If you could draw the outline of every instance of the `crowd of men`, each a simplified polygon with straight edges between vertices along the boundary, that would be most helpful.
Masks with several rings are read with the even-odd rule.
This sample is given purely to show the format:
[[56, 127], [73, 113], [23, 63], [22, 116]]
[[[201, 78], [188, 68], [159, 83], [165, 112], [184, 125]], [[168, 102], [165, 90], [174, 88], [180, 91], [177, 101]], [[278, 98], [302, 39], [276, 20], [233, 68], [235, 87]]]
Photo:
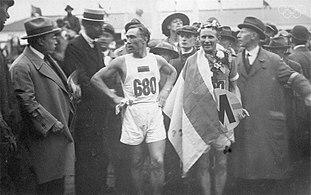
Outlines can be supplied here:
[[[201, 23], [193, 22], [191, 26], [189, 17], [182, 13], [174, 13], [166, 17], [162, 23], [162, 32], [167, 38], [161, 40], [153, 39], [147, 27], [135, 18], [125, 25], [126, 44], [115, 48], [115, 31], [113, 25], [104, 22], [104, 9], [84, 9], [83, 16], [79, 19], [72, 14], [73, 8], [68, 4], [65, 9], [67, 16], [56, 21], [40, 16], [28, 19], [24, 24], [26, 35], [22, 37], [29, 43], [9, 68], [4, 56], [0, 55], [1, 103], [0, 117], [1, 133], [1, 194], [136, 194], [292, 194], [309, 194], [310, 190], [311, 72], [310, 32], [305, 26], [297, 25], [288, 30], [280, 30], [271, 23], [264, 23], [256, 17], [248, 16], [238, 25], [239, 31], [234, 33], [230, 27], [221, 25], [217, 18], [211, 17]], [[239, 112], [235, 117], [240, 123], [234, 128], [221, 124], [215, 89], [226, 90], [238, 100]], [[0, 0], [0, 31], [9, 15], [7, 10], [14, 5], [14, 0]]]

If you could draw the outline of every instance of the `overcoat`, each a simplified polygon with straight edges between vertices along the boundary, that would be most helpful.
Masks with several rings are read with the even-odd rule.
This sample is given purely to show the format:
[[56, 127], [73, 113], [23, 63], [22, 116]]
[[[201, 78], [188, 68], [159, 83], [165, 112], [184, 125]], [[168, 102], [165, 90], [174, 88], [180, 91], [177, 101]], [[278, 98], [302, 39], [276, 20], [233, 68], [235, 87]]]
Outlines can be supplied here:
[[[250, 116], [242, 120], [235, 130], [236, 142], [233, 147], [232, 151], [233, 165], [233, 173], [235, 177], [246, 179], [282, 179], [287, 177], [290, 172], [288, 153], [288, 134], [286, 128], [285, 101], [284, 96], [284, 86], [289, 80], [290, 76], [294, 71], [290, 68], [276, 55], [261, 48], [253, 64], [249, 74], [247, 74], [244, 63], [244, 51], [239, 53], [235, 61], [238, 67], [238, 72], [240, 76], [237, 82], [241, 93], [242, 105], [249, 112]], [[290, 86], [299, 93], [302, 97], [311, 92], [310, 85], [307, 80], [299, 74], [292, 82]]]
[[[22, 130], [27, 132], [30, 137], [29, 147], [33, 164], [39, 183], [44, 183], [61, 178], [66, 175], [74, 175], [74, 170], [75, 152], [73, 138], [70, 129], [71, 119], [73, 115], [73, 107], [70, 100], [70, 95], [65, 85], [66, 77], [64, 73], [60, 76], [42, 59], [37, 55], [27, 46], [21, 55], [15, 60], [10, 69], [13, 84], [15, 92], [20, 103], [24, 121], [29, 123], [29, 128]], [[55, 133], [51, 132], [52, 126], [59, 120], [64, 126], [64, 133]]]

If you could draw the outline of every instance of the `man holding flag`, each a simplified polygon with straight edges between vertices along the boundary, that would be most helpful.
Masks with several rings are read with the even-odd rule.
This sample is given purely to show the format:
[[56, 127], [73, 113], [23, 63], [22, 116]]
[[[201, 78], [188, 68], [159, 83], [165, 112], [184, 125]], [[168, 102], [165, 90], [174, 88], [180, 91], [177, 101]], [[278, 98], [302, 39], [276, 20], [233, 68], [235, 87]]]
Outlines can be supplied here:
[[[215, 194], [222, 194], [226, 179], [226, 166], [227, 158], [225, 154], [233, 139], [233, 128], [227, 128], [227, 125], [220, 123], [221, 113], [223, 112], [218, 113], [219, 99], [214, 93], [214, 88], [219, 88], [227, 90], [229, 95], [229, 90], [235, 94], [236, 100], [241, 98], [236, 82], [238, 75], [236, 67], [232, 62], [230, 55], [215, 48], [218, 41], [218, 33], [216, 28], [209, 26], [205, 27], [203, 26], [200, 31], [200, 35], [201, 49], [188, 59], [183, 70], [167, 100], [164, 112], [171, 118], [171, 122], [168, 133], [169, 138], [176, 150], [183, 163], [183, 172], [184, 176], [194, 164], [197, 169], [196, 173], [200, 183], [203, 194], [210, 194], [210, 177], [209, 172], [210, 160], [209, 156], [213, 154], [215, 161], [214, 171], [215, 173]], [[238, 112], [235, 112], [234, 121], [238, 121], [238, 115], [245, 116], [249, 114], [242, 108], [240, 102]], [[223, 116], [229, 117], [227, 111], [226, 112]]]

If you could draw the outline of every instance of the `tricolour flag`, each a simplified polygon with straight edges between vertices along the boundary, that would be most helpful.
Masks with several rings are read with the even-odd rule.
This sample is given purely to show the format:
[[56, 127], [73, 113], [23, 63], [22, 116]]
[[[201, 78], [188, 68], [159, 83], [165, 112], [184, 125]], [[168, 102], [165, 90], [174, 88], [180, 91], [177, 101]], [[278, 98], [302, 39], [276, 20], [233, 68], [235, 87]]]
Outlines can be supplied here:
[[220, 133], [220, 126], [217, 108], [213, 93], [213, 88], [211, 80], [212, 74], [209, 67], [208, 60], [205, 58], [203, 50], [199, 50], [196, 54], [188, 58], [184, 68], [167, 100], [164, 112], [171, 120], [168, 132], [168, 138], [174, 147], [182, 162], [183, 168], [183, 173], [184, 177], [186, 174], [196, 161], [200, 158], [202, 154], [210, 149], [210, 143], [218, 137]]

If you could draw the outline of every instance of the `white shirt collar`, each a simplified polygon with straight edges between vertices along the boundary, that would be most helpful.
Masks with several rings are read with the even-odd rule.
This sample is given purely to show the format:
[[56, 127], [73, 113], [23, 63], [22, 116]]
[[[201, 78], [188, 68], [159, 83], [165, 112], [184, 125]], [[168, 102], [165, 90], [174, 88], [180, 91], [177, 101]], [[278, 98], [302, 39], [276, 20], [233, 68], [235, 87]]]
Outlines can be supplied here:
[[252, 65], [254, 62], [258, 54], [260, 48], [258, 44], [256, 47], [249, 51], [247, 50], [245, 50], [245, 55], [246, 57], [248, 53], [249, 54], [248, 58], [249, 58], [250, 65]]
[[88, 45], [92, 48], [94, 48], [94, 42], [95, 40], [89, 37], [83, 29], [81, 33], [81, 34], [86, 41], [87, 41]]
[[306, 47], [306, 45], [295, 45], [297, 46], [293, 47], [293, 51], [294, 50], [301, 47]]
[[44, 54], [43, 54], [31, 46], [29, 45], [30, 50], [32, 50], [40, 59], [44, 59]]

